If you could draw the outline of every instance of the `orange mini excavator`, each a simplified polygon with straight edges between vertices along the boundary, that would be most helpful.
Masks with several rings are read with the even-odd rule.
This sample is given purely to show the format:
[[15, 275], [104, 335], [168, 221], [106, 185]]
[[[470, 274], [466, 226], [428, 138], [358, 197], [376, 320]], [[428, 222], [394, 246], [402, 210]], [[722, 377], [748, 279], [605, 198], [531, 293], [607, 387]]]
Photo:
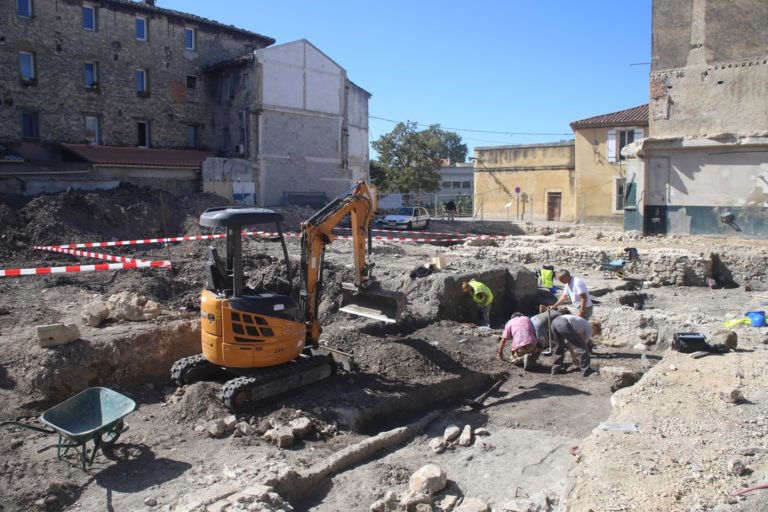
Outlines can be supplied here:
[[215, 247], [209, 247], [206, 268], [207, 285], [201, 296], [201, 322], [202, 354], [179, 359], [171, 368], [171, 378], [179, 385], [205, 380], [226, 380], [220, 394], [224, 404], [233, 412], [249, 402], [258, 402], [329, 377], [335, 369], [334, 356], [344, 355], [317, 344], [322, 330], [318, 317], [325, 247], [334, 240], [333, 230], [347, 215], [351, 215], [354, 261], [354, 283], [342, 283], [341, 311], [389, 322], [397, 322], [404, 307], [405, 295], [381, 289], [371, 276], [373, 265], [366, 258], [370, 224], [376, 208], [376, 195], [362, 180], [317, 212], [301, 226], [301, 259], [297, 286], [284, 286], [284, 293], [276, 293], [260, 286], [255, 289], [245, 287], [242, 251], [242, 232], [245, 227], [274, 224], [281, 245], [287, 271], [287, 284], [294, 282], [287, 249], [281, 227], [282, 215], [271, 210], [246, 207], [225, 207], [208, 209], [200, 216], [200, 225], [226, 229], [226, 252], [222, 262]]

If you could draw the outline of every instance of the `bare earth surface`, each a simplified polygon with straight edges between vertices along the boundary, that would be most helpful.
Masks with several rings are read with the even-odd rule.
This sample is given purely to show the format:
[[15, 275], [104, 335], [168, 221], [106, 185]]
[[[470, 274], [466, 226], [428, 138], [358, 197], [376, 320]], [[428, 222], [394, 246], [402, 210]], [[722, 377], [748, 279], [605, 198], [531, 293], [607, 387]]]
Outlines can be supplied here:
[[[701, 332], [718, 343], [723, 321], [766, 306], [765, 242], [719, 238], [645, 238], [604, 228], [499, 225], [492, 222], [432, 222], [434, 233], [514, 235], [508, 238], [455, 245], [375, 242], [374, 257], [382, 286], [409, 294], [408, 309], [401, 323], [392, 327], [337, 312], [339, 283], [351, 277], [351, 248], [343, 239], [329, 247], [321, 312], [324, 344], [352, 353], [360, 369], [341, 373], [302, 392], [236, 415], [242, 430], [211, 437], [209, 423], [230, 416], [217, 399], [218, 383], [198, 383], [178, 390], [168, 382], [171, 362], [199, 351], [198, 305], [205, 242], [95, 249], [104, 253], [172, 260], [174, 268], [6, 278], [0, 280], [0, 419], [36, 424], [41, 412], [90, 386], [107, 386], [135, 399], [139, 408], [125, 419], [130, 428], [84, 472], [71, 451], [58, 461], [54, 450], [37, 452], [57, 437], [15, 428], [0, 428], [0, 510], [261, 510], [364, 511], [389, 493], [406, 494], [412, 473], [430, 462], [445, 470], [448, 485], [419, 510], [467, 510], [473, 497], [495, 511], [767, 510], [768, 503], [761, 489], [735, 498], [731, 492], [767, 481], [768, 363], [765, 329], [739, 325], [737, 351], [695, 359], [667, 349], [674, 332]], [[31, 200], [0, 199], [0, 250], [5, 268], [67, 265], [94, 260], [32, 250], [35, 245], [197, 234], [199, 212], [220, 202], [213, 196], [177, 198], [131, 188], [96, 195], [73, 192]], [[594, 315], [604, 328], [592, 364], [601, 374], [585, 379], [576, 371], [551, 377], [547, 356], [529, 373], [495, 358], [499, 330], [514, 308], [530, 313], [540, 299], [533, 272], [543, 264], [562, 266], [585, 278], [597, 301]], [[98, 327], [84, 326], [79, 315], [87, 303], [124, 291], [143, 295], [161, 305], [159, 317], [137, 322], [109, 319]], [[496, 283], [492, 331], [474, 327], [475, 310], [457, 290], [459, 281], [473, 276]], [[275, 243], [251, 239], [245, 247], [250, 278], [268, 282], [284, 275]], [[54, 348], [38, 347], [36, 325], [77, 323], [79, 340]], [[638, 249], [643, 263], [620, 280], [603, 274], [598, 264], [630, 246]], [[429, 445], [451, 425], [484, 429], [465, 447], [453, 441], [439, 454]], [[264, 434], [303, 417], [312, 426], [289, 446], [279, 447]], [[449, 267], [425, 277], [411, 278], [409, 272], [439, 254], [444, 255]], [[509, 378], [476, 410], [461, 403], [484, 392], [504, 373]], [[286, 211], [287, 230], [292, 232], [311, 211]], [[299, 262], [298, 241], [289, 241], [292, 262]], [[713, 289], [704, 285], [702, 271], [718, 278]], [[673, 262], [683, 258], [688, 266], [678, 270]]]

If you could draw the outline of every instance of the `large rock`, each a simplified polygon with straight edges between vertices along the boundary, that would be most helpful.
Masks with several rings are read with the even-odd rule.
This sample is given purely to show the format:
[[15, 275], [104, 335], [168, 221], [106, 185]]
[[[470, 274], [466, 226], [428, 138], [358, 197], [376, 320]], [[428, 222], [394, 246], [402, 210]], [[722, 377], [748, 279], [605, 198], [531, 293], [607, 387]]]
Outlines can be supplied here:
[[160, 315], [160, 306], [155, 302], [150, 300], [145, 296], [135, 293], [126, 291], [110, 296], [107, 302], [110, 314], [113, 318], [131, 321], [143, 321], [155, 318]]
[[312, 430], [312, 424], [310, 419], [306, 417], [300, 417], [290, 421], [289, 426], [295, 439], [302, 439], [306, 437]]
[[76, 340], [80, 337], [80, 331], [76, 324], [69, 324], [65, 325], [60, 323], [58, 324], [53, 324], [37, 326], [37, 333], [40, 346], [46, 348], [66, 344]]
[[224, 420], [219, 419], [209, 422], [207, 429], [210, 436], [215, 437], [220, 437], [227, 433]]
[[462, 432], [461, 428], [455, 425], [449, 425], [444, 432], [443, 439], [449, 442], [457, 438]]
[[97, 327], [105, 320], [109, 317], [109, 309], [107, 305], [104, 301], [99, 300], [87, 304], [81, 312], [81, 320], [86, 326]]
[[448, 443], [441, 437], [438, 437], [431, 439], [429, 444], [431, 449], [434, 453], [441, 453], [445, 451], [448, 445]]
[[433, 495], [441, 490], [446, 486], [447, 480], [447, 475], [441, 468], [433, 464], [427, 464], [411, 475], [409, 483], [409, 490], [416, 492], [422, 492], [429, 495]]
[[458, 444], [462, 446], [470, 446], [472, 443], [473, 435], [473, 431], [471, 425], [465, 425], [465, 426], [458, 440]]
[[737, 347], [738, 341], [738, 336], [736, 332], [731, 330], [719, 330], [709, 336], [708, 341], [709, 344], [714, 345], [721, 344], [734, 351]]
[[487, 503], [477, 498], [468, 497], [470, 498], [464, 498], [459, 506], [455, 510], [458, 512], [491, 512], [491, 510]]
[[286, 426], [268, 430], [265, 434], [264, 437], [274, 443], [281, 448], [286, 448], [291, 447], [294, 443], [295, 439], [291, 428]]

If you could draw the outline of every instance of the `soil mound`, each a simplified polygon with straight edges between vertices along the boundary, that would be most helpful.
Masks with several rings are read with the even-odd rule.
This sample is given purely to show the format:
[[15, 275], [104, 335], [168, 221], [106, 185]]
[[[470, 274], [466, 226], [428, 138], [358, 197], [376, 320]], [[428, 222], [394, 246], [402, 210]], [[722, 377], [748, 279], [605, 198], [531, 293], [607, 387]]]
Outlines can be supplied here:
[[181, 388], [184, 392], [182, 396], [178, 398], [178, 401], [170, 406], [171, 410], [170, 415], [176, 422], [191, 423], [196, 423], [202, 421], [207, 421], [223, 417], [229, 414], [219, 398], [220, 384], [213, 382], [200, 382]]

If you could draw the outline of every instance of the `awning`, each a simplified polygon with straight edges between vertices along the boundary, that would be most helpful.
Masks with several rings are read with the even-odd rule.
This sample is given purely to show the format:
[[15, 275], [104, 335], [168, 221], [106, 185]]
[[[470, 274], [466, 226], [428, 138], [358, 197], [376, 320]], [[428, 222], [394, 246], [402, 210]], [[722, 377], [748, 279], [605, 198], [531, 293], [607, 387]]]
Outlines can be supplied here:
[[89, 162], [93, 165], [104, 166], [130, 166], [180, 168], [200, 168], [205, 159], [214, 156], [214, 152], [195, 150], [142, 148], [79, 144], [60, 144], [63, 149]]

